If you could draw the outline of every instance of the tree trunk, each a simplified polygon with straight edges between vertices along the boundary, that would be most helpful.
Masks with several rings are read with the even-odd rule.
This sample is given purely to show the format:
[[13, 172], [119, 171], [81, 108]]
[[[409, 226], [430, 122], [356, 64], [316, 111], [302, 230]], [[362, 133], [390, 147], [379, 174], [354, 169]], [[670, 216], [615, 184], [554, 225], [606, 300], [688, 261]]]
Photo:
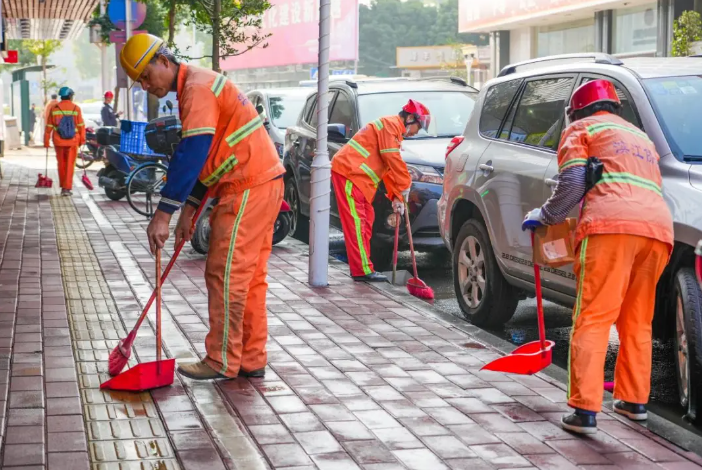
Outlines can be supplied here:
[[168, 23], [169, 27], [168, 34], [168, 46], [172, 47], [174, 43], [174, 39], [176, 23], [176, 0], [170, 0], [170, 6], [168, 16]]
[[221, 4], [221, 0], [214, 0], [214, 3], [212, 19], [212, 37], [213, 41], [212, 48], [212, 70], [218, 73], [221, 72], [220, 65], [220, 22]]
[[114, 91], [114, 108], [113, 108], [115, 112], [118, 112], [119, 102], [120, 93], [120, 89], [118, 85], [116, 85]]
[[46, 61], [46, 56], [42, 55], [41, 57], [42, 73], [43, 84], [42, 85], [44, 97], [44, 105], [45, 107], [48, 102], [48, 93], [47, 86], [48, 88], [47, 73], [46, 65], [47, 59]]

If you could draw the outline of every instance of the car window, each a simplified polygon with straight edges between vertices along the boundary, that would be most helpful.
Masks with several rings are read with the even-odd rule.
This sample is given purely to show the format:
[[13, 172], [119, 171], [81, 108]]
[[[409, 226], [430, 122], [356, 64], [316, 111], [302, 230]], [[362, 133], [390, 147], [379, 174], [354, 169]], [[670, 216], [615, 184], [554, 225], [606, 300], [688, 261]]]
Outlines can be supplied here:
[[531, 81], [527, 83], [518, 103], [511, 128], [505, 126], [504, 133], [509, 132], [509, 141], [518, 142], [537, 147], [556, 148], [560, 139], [560, 132], [564, 119], [564, 111], [566, 104], [569, 99], [574, 81], [573, 77], [565, 77], [561, 78], [551, 78]]
[[[623, 118], [632, 124], [643, 130], [642, 122], [640, 121], [631, 101], [628, 94], [622, 89], [620, 85], [613, 81], [618, 96], [622, 104], [621, 113], [621, 117]], [[581, 82], [581, 85], [593, 80], [599, 79], [599, 77], [584, 77]]]
[[308, 98], [305, 108], [303, 112], [303, 121], [309, 125], [311, 125], [311, 121], [316, 104], [316, 93]]
[[339, 93], [335, 102], [329, 118], [329, 124], [342, 124], [346, 126], [347, 132], [351, 131], [353, 124], [353, 109], [352, 104], [348, 97], [345, 93]]
[[299, 96], [290, 96], [270, 94], [268, 97], [268, 101], [271, 115], [270, 118], [273, 124], [280, 129], [285, 129], [293, 125], [296, 121], [302, 108], [305, 104], [305, 97]]
[[481, 134], [486, 137], [495, 138], [507, 111], [523, 80], [514, 80], [498, 84], [490, 88], [487, 92], [482, 111], [479, 126]]
[[434, 137], [452, 137], [462, 134], [475, 104], [476, 94], [463, 91], [409, 91], [376, 93], [359, 96], [358, 103], [361, 127], [379, 118], [398, 114], [405, 104], [411, 99], [419, 101], [428, 108], [432, 116], [430, 128], [431, 135], [423, 129], [414, 137], [408, 139], [418, 139]]
[[[314, 106], [308, 118], [307, 122], [311, 127], [316, 128], [318, 123], [318, 119], [317, 106], [318, 102], [315, 98]], [[331, 107], [333, 106], [334, 101], [335, 91], [329, 91], [329, 106], [328, 111], [331, 111]]]

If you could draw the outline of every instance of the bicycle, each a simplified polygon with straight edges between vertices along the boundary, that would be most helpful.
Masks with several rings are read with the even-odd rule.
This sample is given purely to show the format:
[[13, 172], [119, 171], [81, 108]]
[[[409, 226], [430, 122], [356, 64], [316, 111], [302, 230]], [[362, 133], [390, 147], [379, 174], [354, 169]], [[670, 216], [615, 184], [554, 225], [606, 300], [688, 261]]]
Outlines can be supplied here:
[[136, 212], [149, 218], [152, 217], [158, 205], [160, 198], [160, 192], [166, 182], [167, 166], [159, 162], [148, 162], [138, 166], [128, 175], [126, 183], [126, 194], [128, 203]]

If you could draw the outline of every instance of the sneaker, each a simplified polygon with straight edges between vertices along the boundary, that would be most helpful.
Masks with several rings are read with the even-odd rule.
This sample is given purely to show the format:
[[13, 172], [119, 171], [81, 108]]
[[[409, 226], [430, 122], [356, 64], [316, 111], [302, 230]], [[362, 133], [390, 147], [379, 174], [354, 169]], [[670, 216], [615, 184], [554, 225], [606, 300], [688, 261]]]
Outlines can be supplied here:
[[193, 363], [180, 365], [178, 368], [178, 372], [182, 375], [191, 379], [196, 380], [230, 379], [229, 378], [212, 369], [208, 364], [203, 361]]
[[562, 417], [561, 422], [563, 428], [570, 431], [580, 434], [595, 434], [597, 431], [596, 415], [586, 415], [575, 412], [575, 413], [568, 415]]
[[237, 376], [243, 377], [254, 378], [263, 378], [265, 375], [265, 368], [266, 367], [250, 371], [245, 371], [241, 368]]
[[363, 276], [353, 276], [354, 281], [361, 282], [365, 281], [366, 282], [389, 282], [386, 276], [378, 272], [374, 272]]
[[642, 421], [647, 420], [647, 411], [645, 405], [631, 403], [620, 400], [615, 400], [613, 407], [614, 411], [619, 414], [625, 416], [631, 420], [636, 421]]
[[68, 196], [69, 194], [68, 190], [64, 189], [62, 189], [61, 192], [61, 196]]

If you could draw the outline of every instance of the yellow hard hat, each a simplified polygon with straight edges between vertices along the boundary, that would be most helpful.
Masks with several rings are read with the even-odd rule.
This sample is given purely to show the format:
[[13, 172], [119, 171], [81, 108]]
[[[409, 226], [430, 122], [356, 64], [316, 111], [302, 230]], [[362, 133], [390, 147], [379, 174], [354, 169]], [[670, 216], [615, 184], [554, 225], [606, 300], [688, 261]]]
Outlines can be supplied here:
[[155, 36], [148, 34], [138, 34], [131, 37], [126, 43], [122, 49], [120, 55], [120, 62], [122, 67], [130, 78], [134, 81], [138, 80], [145, 68], [165, 41]]

